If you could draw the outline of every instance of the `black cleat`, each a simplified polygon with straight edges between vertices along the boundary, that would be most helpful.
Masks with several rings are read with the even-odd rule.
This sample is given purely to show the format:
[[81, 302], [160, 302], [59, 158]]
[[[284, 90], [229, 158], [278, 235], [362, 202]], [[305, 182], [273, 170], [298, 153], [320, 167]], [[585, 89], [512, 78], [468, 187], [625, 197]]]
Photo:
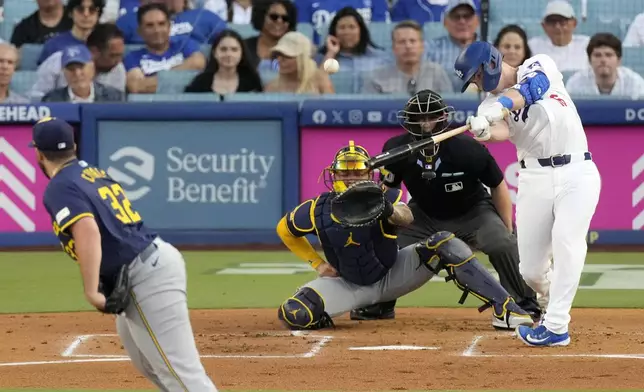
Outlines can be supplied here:
[[369, 306], [357, 309], [355, 309], [350, 312], [350, 316], [351, 320], [359, 320], [363, 321], [376, 320], [395, 319], [395, 307], [396, 301], [388, 301], [390, 302], [379, 303]]

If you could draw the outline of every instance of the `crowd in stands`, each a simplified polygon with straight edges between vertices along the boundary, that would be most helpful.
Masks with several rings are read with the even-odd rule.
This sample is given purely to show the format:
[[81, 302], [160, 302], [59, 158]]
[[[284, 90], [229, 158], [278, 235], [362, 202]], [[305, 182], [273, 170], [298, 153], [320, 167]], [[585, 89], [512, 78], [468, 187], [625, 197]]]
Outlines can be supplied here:
[[[4, 23], [11, 23], [12, 31], [0, 45], [0, 103], [45, 102], [120, 102], [133, 95], [179, 92], [224, 96], [237, 93], [282, 93], [315, 95], [345, 93], [409, 95], [427, 88], [443, 93], [458, 93], [458, 80], [452, 69], [455, 59], [465, 46], [481, 37], [480, 0], [343, 0], [5, 0], [5, 15], [16, 14], [9, 7], [23, 8], [29, 2], [38, 7], [16, 20], [5, 17]], [[624, 64], [626, 50], [644, 51], [644, 9], [634, 11], [623, 40], [613, 32], [598, 29], [591, 34], [580, 33], [578, 12], [567, 0], [543, 1], [540, 31], [518, 24], [507, 24], [491, 34], [490, 41], [503, 53], [505, 62], [518, 68], [527, 57], [543, 53], [552, 57], [562, 73], [569, 92], [574, 96], [644, 97], [643, 63]], [[322, 70], [323, 61], [332, 58], [338, 60], [341, 72], [331, 76]], [[607, 3], [606, 12], [611, 12], [610, 0], [594, 0]], [[495, 13], [493, 0], [489, 12]]]

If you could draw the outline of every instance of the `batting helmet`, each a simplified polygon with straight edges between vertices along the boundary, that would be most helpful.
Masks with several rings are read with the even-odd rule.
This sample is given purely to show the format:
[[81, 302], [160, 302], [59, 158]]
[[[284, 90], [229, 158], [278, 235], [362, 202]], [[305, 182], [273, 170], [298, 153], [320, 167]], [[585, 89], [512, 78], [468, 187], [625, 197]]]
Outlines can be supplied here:
[[486, 42], [476, 41], [471, 44], [462, 51], [456, 60], [454, 67], [456, 75], [461, 79], [462, 83], [461, 92], [464, 92], [468, 87], [472, 79], [481, 68], [482, 71], [482, 86], [484, 91], [489, 92], [497, 88], [501, 77], [502, 63], [502, 53], [492, 45]]

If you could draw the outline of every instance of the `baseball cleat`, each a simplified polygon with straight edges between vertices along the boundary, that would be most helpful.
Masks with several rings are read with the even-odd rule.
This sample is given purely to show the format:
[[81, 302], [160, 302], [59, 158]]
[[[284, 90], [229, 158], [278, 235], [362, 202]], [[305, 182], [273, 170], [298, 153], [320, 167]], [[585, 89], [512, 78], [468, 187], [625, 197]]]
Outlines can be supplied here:
[[361, 308], [352, 310], [350, 313], [350, 319], [353, 320], [365, 321], [374, 320], [378, 320], [395, 319], [395, 301], [390, 301], [392, 302], [379, 303]]
[[493, 314], [492, 317], [492, 324], [495, 329], [511, 330], [515, 330], [518, 326], [532, 326], [534, 322], [532, 318], [529, 314], [514, 314], [507, 311], [504, 316], [498, 317]]
[[566, 346], [570, 344], [570, 338], [568, 333], [558, 334], [550, 331], [543, 325], [539, 325], [537, 328], [533, 328], [526, 326], [520, 326], [516, 328], [516, 336], [526, 344], [530, 346], [538, 347], [557, 346]]

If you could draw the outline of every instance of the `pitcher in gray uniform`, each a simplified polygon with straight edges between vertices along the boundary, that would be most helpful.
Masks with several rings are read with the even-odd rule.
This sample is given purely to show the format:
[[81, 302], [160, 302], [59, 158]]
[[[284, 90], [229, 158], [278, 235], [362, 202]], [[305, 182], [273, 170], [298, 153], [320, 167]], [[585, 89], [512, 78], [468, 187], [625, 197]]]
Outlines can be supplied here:
[[161, 238], [144, 224], [141, 216], [132, 206], [119, 183], [110, 178], [105, 171], [77, 159], [73, 128], [65, 121], [53, 118], [44, 118], [34, 126], [32, 147], [36, 148], [39, 166], [50, 181], [44, 193], [43, 202], [52, 220], [54, 232], [58, 237], [65, 252], [79, 264], [86, 300], [100, 312], [118, 315], [116, 321], [117, 331], [127, 352], [136, 368], [162, 391], [209, 392], [217, 390], [203, 368], [194, 339], [187, 306], [185, 261], [179, 251]]
[[[401, 201], [402, 193], [400, 189], [383, 189], [388, 203], [384, 213], [374, 225], [357, 228], [343, 227], [330, 212], [332, 199], [355, 181], [372, 180], [374, 175], [368, 164], [370, 154], [351, 140], [349, 145], [339, 150], [330, 166], [325, 171], [325, 182], [331, 190], [304, 202], [280, 220], [277, 231], [284, 244], [293, 252], [317, 270], [319, 277], [301, 287], [278, 308], [278, 317], [290, 330], [317, 329], [333, 325], [332, 319], [355, 308], [399, 298], [419, 288], [443, 268], [463, 293], [461, 304], [470, 292], [485, 303], [480, 311], [492, 306], [495, 317], [506, 322], [533, 324], [530, 315], [518, 306], [510, 295], [487, 271], [473, 254], [468, 246], [449, 232], [439, 232], [415, 244], [399, 249], [396, 234], [397, 227], [410, 224], [413, 220], [411, 210]], [[315, 235], [319, 238], [326, 260], [321, 257], [306, 239], [306, 235]]]

